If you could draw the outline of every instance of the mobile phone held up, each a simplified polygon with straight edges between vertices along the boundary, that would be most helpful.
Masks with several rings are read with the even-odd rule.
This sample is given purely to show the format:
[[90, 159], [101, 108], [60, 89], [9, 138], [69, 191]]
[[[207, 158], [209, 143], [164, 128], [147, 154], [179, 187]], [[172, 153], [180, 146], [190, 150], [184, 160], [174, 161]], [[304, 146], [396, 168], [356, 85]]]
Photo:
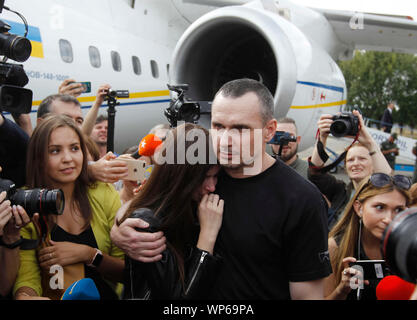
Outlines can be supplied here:
[[381, 279], [388, 275], [392, 274], [391, 273], [387, 265], [386, 264], [385, 260], [359, 260], [353, 263], [350, 263], [350, 267], [351, 267], [362, 272], [363, 274], [364, 280], [370, 280]]
[[91, 91], [91, 82], [71, 82], [68, 84], [77, 83], [81, 84], [83, 88], [83, 92], [81, 93], [90, 93]]
[[125, 161], [128, 167], [128, 175], [126, 180], [137, 181], [142, 183], [145, 178], [148, 179], [152, 171], [153, 167], [152, 165], [148, 166], [146, 164], [143, 160], [130, 159], [122, 158], [117, 158], [117, 160]]

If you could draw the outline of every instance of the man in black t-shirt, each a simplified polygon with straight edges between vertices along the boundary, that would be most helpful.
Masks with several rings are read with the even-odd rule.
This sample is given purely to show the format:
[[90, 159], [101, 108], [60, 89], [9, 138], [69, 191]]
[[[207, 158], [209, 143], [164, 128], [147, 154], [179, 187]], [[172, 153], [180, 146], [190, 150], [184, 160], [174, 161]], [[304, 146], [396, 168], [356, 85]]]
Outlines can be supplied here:
[[[327, 208], [323, 198], [317, 188], [279, 160], [272, 158], [266, 151], [266, 143], [271, 140], [276, 130], [277, 122], [273, 117], [273, 97], [266, 87], [257, 81], [246, 79], [232, 81], [224, 85], [216, 95], [212, 105], [212, 128], [211, 132], [218, 160], [224, 169], [223, 173], [219, 175], [216, 191], [224, 201], [224, 209], [222, 226], [216, 241], [215, 252], [223, 256], [223, 265], [208, 297], [212, 299], [323, 299], [323, 279], [331, 273], [327, 240]], [[127, 219], [119, 227], [113, 226], [111, 234], [113, 242], [138, 260], [144, 262], [152, 262], [162, 258], [160, 253], [164, 250], [165, 242], [162, 233], [149, 234], [132, 231], [134, 227], [141, 228], [146, 227], [140, 219]]]
[[216, 242], [215, 251], [223, 257], [223, 264], [217, 281], [213, 286], [211, 298], [222, 299], [323, 299], [323, 279], [331, 273], [327, 244], [327, 220], [326, 205], [318, 189], [281, 161], [276, 160], [266, 153], [266, 144], [275, 134], [277, 122], [273, 117], [273, 97], [265, 86], [254, 80], [240, 79], [225, 84], [216, 95], [212, 105], [212, 134], [214, 144], [217, 148], [217, 157], [225, 172], [219, 176], [216, 192], [225, 202], [222, 227]]

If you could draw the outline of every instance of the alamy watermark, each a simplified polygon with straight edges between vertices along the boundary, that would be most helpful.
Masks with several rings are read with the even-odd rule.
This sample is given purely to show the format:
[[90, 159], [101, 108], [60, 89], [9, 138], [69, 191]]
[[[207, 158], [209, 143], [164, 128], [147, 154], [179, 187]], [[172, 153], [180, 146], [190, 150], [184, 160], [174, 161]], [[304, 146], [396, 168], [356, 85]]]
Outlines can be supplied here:
[[265, 144], [264, 137], [264, 129], [210, 129], [208, 137], [205, 130], [198, 128], [194, 128], [186, 132], [185, 127], [180, 125], [176, 129], [176, 138], [172, 130], [166, 131], [166, 137], [164, 142], [154, 154], [154, 160], [158, 165], [171, 164], [218, 164], [232, 168], [242, 168], [245, 175], [255, 175], [261, 172], [262, 168], [262, 159], [263, 155], [262, 151]]
[[364, 13], [357, 12], [350, 18], [349, 23], [349, 27], [354, 30], [363, 30], [364, 28]]

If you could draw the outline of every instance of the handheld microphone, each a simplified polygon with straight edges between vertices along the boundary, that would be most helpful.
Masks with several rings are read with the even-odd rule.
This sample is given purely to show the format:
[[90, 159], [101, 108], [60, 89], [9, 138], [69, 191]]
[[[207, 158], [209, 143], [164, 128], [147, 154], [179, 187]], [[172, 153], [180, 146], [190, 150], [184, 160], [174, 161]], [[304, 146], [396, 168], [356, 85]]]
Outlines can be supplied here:
[[405, 281], [397, 276], [391, 275], [383, 278], [379, 283], [376, 288], [376, 292], [377, 300], [409, 300], [415, 289], [415, 284]]
[[141, 156], [149, 156], [149, 157], [153, 155], [157, 147], [161, 144], [162, 144], [162, 140], [160, 138], [153, 134], [147, 134], [140, 142], [137, 151], [131, 154], [133, 158], [137, 159]]
[[75, 282], [68, 287], [62, 296], [61, 300], [100, 300], [100, 295], [96, 286], [94, 282], [91, 278], [84, 278]]

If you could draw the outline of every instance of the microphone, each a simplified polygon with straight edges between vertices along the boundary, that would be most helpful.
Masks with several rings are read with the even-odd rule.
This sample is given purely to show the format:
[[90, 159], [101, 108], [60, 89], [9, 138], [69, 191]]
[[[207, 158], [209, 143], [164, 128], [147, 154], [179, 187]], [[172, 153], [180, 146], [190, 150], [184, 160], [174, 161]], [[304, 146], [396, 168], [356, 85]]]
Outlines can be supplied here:
[[161, 144], [162, 144], [162, 140], [160, 138], [153, 134], [147, 134], [140, 142], [137, 151], [131, 154], [133, 158], [137, 159], [141, 156], [147, 156], [149, 157], [153, 155], [157, 147]]
[[91, 278], [84, 278], [75, 282], [68, 287], [62, 296], [61, 300], [100, 300], [100, 295], [96, 286], [94, 282]]
[[409, 300], [415, 289], [415, 284], [406, 281], [398, 277], [399, 276], [390, 275], [383, 278], [379, 283], [376, 288], [376, 292], [377, 300]]

